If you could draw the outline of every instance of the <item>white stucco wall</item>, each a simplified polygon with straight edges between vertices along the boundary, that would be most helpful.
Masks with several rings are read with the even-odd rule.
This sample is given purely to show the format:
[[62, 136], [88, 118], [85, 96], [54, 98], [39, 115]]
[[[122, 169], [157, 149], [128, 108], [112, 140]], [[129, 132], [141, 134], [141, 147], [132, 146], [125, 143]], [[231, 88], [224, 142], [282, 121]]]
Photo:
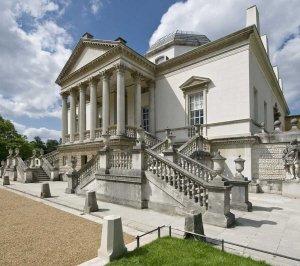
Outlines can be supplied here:
[[207, 96], [207, 124], [211, 124], [206, 131], [209, 138], [215, 138], [220, 136], [245, 135], [250, 135], [249, 123], [229, 123], [225, 125], [219, 124], [214, 126], [214, 123], [222, 123], [235, 120], [250, 119], [249, 94], [249, 55], [248, 46], [235, 52], [229, 52], [183, 68], [179, 70], [158, 77], [156, 81], [155, 106], [156, 110], [156, 126], [158, 133], [168, 127], [172, 129], [181, 128], [189, 125], [186, 116], [185, 98], [179, 86], [193, 76], [197, 76], [211, 79], [211, 83], [209, 86]]
[[[254, 105], [254, 88], [256, 89], [258, 94], [257, 97], [258, 103], [257, 101], [258, 109], [258, 118], [256, 122], [259, 123], [264, 122], [264, 102], [268, 103], [267, 104], [267, 125], [265, 125], [267, 131], [272, 133], [273, 129], [274, 120], [273, 115], [273, 108], [276, 102], [281, 114], [280, 120], [282, 124], [282, 128], [284, 128], [284, 117], [286, 114], [283, 108], [280, 104], [275, 95], [270, 84], [269, 83], [267, 78], [258, 62], [258, 61], [254, 53], [251, 51], [249, 55], [250, 69], [250, 98], [251, 118], [255, 120], [254, 109], [255, 109]], [[252, 134], [256, 133], [261, 130], [256, 126], [252, 126]]]

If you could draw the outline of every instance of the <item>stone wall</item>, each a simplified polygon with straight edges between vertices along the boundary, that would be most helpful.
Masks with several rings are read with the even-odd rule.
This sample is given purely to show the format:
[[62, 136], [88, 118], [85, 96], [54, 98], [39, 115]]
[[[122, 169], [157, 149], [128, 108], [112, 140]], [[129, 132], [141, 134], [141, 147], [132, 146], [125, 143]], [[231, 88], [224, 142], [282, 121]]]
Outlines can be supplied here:
[[266, 180], [274, 179], [278, 180], [282, 180], [285, 176], [284, 165], [282, 158], [284, 148], [286, 147], [287, 143], [270, 143], [264, 144], [255, 144], [252, 149], [252, 161], [253, 159], [252, 167], [253, 179]]

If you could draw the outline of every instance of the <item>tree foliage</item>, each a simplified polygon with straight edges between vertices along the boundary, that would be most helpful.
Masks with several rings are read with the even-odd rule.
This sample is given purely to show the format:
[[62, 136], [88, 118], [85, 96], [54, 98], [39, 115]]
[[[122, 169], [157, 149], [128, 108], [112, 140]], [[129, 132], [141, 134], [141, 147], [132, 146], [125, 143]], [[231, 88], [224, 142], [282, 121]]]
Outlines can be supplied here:
[[14, 149], [19, 147], [20, 152], [20, 156], [25, 160], [31, 156], [33, 149], [43, 149], [45, 153], [48, 153], [55, 150], [59, 144], [58, 140], [47, 139], [46, 143], [42, 141], [40, 137], [36, 136], [32, 142], [28, 141], [27, 137], [18, 133], [15, 128], [13, 124], [10, 120], [4, 119], [0, 114], [0, 160], [5, 160], [8, 155], [8, 151], [10, 148]]

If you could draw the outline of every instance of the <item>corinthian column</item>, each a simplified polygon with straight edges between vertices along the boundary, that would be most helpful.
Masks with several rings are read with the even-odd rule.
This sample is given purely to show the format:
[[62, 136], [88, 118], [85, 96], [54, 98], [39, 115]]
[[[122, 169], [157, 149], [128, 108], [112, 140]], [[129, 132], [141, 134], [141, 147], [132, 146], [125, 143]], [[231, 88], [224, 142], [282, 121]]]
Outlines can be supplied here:
[[91, 79], [89, 84], [90, 88], [90, 140], [94, 140], [95, 138], [95, 132], [97, 121], [97, 116], [96, 118], [97, 112], [97, 82], [94, 78], [92, 79]]
[[110, 73], [106, 71], [102, 73], [102, 133], [103, 135], [107, 133], [108, 132], [109, 120], [110, 111], [109, 110], [109, 102], [110, 88], [109, 86], [111, 73]]
[[116, 67], [117, 75], [117, 135], [124, 135], [125, 133], [125, 82], [124, 78], [125, 72], [125, 68], [123, 65], [119, 65]]
[[76, 93], [75, 88], [72, 88], [70, 92], [70, 142], [73, 143], [74, 141], [74, 137], [76, 126]]
[[85, 139], [84, 138], [86, 127], [86, 89], [84, 84], [81, 84], [79, 88], [79, 113], [80, 111], [79, 118], [79, 139], [81, 142]]
[[68, 132], [68, 116], [67, 99], [68, 95], [67, 94], [63, 94], [61, 95], [62, 97], [62, 144], [66, 143], [65, 142], [65, 137]]
[[135, 125], [136, 127], [140, 127], [142, 122], [141, 119], [141, 75], [136, 73], [135, 72], [132, 76], [134, 80], [135, 84], [135, 89], [134, 87], [135, 93]]
[[154, 136], [156, 132], [155, 122], [156, 124], [155, 117], [155, 83], [154, 81], [150, 81], [149, 84], [149, 108], [150, 106], [149, 114], [149, 118], [150, 134], [151, 132]]

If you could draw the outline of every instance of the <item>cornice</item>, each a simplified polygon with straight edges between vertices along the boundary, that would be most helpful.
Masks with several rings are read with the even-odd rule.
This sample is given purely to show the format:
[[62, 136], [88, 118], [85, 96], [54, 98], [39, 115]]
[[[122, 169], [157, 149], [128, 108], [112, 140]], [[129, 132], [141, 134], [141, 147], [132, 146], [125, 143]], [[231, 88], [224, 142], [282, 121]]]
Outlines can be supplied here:
[[281, 88], [278, 81], [273, 69], [273, 67], [271, 63], [268, 55], [264, 47], [259, 34], [258, 33], [256, 27], [253, 33], [250, 38], [250, 50], [255, 54], [260, 66], [261, 66], [263, 70], [275, 95], [282, 101], [282, 105], [283, 105], [288, 115], [290, 113], [289, 108], [286, 101]]
[[108, 61], [110, 59], [118, 55], [130, 57], [129, 58], [146, 68], [152, 72], [156, 71], [155, 70], [155, 64], [154, 64], [130, 48], [126, 46], [121, 43], [118, 43], [118, 45], [112, 48], [106, 52], [90, 62], [72, 73], [63, 78], [59, 80], [57, 80], [57, 84], [60, 85], [65, 82], [71, 79], [75, 76], [79, 74], [83, 74], [99, 64], [100, 63], [104, 63]]
[[224, 37], [208, 43], [202, 45], [192, 50], [181, 55], [168, 60], [156, 66], [156, 73], [158, 74], [163, 71], [171, 68], [180, 65], [197, 58], [198, 57], [203, 56], [218, 50], [225, 47], [249, 38], [252, 32], [254, 32], [255, 26], [251, 26], [235, 32]]

